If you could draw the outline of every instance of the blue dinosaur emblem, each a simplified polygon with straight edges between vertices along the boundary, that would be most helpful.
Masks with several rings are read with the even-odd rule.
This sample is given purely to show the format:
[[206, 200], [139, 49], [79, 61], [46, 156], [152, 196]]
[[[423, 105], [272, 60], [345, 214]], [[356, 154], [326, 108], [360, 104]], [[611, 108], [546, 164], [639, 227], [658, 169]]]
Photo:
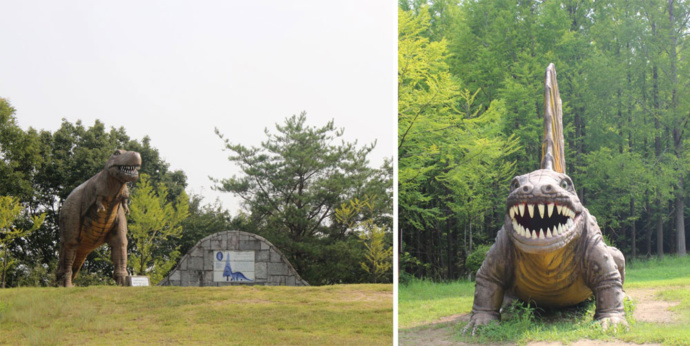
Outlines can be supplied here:
[[231, 267], [230, 260], [230, 256], [227, 256], [226, 263], [224, 270], [223, 275], [226, 279], [226, 281], [242, 281], [242, 280], [251, 282], [252, 280], [248, 279], [242, 272], [233, 272]]

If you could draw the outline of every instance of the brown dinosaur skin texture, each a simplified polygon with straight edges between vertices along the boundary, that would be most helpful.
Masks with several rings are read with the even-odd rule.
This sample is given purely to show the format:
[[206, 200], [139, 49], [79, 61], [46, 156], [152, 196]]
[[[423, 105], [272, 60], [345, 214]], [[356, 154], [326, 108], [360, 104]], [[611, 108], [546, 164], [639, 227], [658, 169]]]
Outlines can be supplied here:
[[[559, 307], [577, 304], [594, 295], [596, 299], [596, 310], [594, 319], [602, 321], [605, 330], [610, 325], [627, 325], [624, 313], [623, 302], [625, 295], [623, 288], [625, 259], [618, 249], [605, 245], [595, 218], [580, 203], [571, 180], [567, 175], [548, 169], [542, 169], [514, 178], [511, 184], [511, 192], [507, 200], [506, 220], [477, 275], [473, 309], [469, 324], [465, 327], [464, 332], [471, 330], [473, 336], [478, 326], [500, 320], [500, 309], [504, 301], [514, 297], [540, 306]], [[533, 218], [529, 212], [529, 204], [533, 205]], [[539, 204], [543, 205], [543, 217], [539, 210]], [[555, 224], [559, 234], [552, 233]], [[553, 205], [549, 216], [549, 204]], [[529, 237], [525, 229], [531, 229]], [[521, 204], [524, 211], [519, 212]], [[540, 229], [544, 235], [539, 237]]]
[[139, 153], [131, 151], [126, 151], [118, 149], [111, 156], [106, 164], [105, 169], [77, 187], [72, 191], [63, 204], [60, 214], [59, 222], [60, 230], [60, 245], [59, 260], [56, 275], [58, 286], [71, 287], [72, 281], [76, 276], [89, 253], [105, 243], [110, 245], [114, 270], [113, 277], [119, 286], [125, 284], [127, 257], [127, 223], [125, 215], [129, 213], [127, 202], [130, 194], [126, 183], [138, 180], [138, 170], [141, 165], [141, 157]]

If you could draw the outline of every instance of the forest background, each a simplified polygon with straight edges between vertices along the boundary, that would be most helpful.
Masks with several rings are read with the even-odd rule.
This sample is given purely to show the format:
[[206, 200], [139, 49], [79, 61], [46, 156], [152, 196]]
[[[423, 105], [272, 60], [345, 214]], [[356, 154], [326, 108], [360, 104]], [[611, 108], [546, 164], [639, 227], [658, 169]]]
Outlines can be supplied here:
[[399, 96], [398, 161], [399, 239], [401, 282], [412, 276], [437, 280], [454, 280], [475, 271], [503, 223], [510, 178], [539, 168], [543, 130], [543, 94], [544, 72], [548, 63], [555, 63], [563, 106], [567, 174], [573, 179], [579, 198], [596, 218], [607, 242], [623, 251], [627, 260], [669, 254], [686, 255], [687, 185], [684, 178], [690, 166], [687, 132], [690, 110], [688, 61], [685, 57], [689, 30], [690, 4], [686, 1], [662, 0], [555, 1], [475, 0], [404, 1], [399, 2], [399, 36], [398, 69]]
[[[129, 272], [138, 275], [149, 275], [153, 284], [164, 278], [186, 252], [202, 238], [220, 231], [237, 230], [259, 234], [278, 247], [305, 280], [313, 285], [392, 281], [392, 166], [390, 158], [379, 168], [371, 167], [368, 158], [376, 143], [360, 146], [342, 139], [344, 129], [336, 127], [333, 120], [322, 126], [309, 125], [305, 113], [285, 118], [285, 123], [266, 128], [265, 139], [259, 147], [248, 147], [225, 140], [224, 146], [231, 162], [240, 167], [241, 174], [228, 178], [218, 171], [213, 177], [217, 189], [238, 195], [243, 199], [243, 208], [232, 214], [218, 203], [204, 204], [203, 195], [186, 195], [187, 177], [183, 170], [171, 170], [147, 136], [140, 140], [131, 139], [124, 128], [109, 128], [98, 120], [91, 126], [85, 126], [79, 121], [72, 123], [64, 119], [60, 128], [53, 132], [31, 128], [24, 130], [18, 126], [14, 107], [0, 96], [0, 239], [0, 281], [3, 287], [32, 286], [50, 286], [54, 284], [59, 244], [58, 218], [62, 203], [73, 189], [103, 169], [108, 158], [118, 148], [140, 152], [142, 159], [140, 179], [130, 186], [131, 196], [128, 239]], [[90, 254], [75, 281], [75, 285], [113, 284], [109, 247], [103, 246]]]

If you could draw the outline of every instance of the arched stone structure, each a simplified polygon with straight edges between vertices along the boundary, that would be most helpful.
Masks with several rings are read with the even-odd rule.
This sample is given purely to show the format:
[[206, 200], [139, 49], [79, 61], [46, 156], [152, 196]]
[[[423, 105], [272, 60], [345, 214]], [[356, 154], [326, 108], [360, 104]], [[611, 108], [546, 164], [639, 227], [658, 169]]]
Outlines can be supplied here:
[[251, 233], [236, 231], [225, 231], [208, 236], [200, 241], [182, 258], [180, 262], [159, 285], [166, 286], [217, 286], [240, 285], [262, 285], [275, 286], [279, 285], [296, 286], [308, 286], [307, 282], [302, 279], [285, 257], [276, 247], [262, 237]]

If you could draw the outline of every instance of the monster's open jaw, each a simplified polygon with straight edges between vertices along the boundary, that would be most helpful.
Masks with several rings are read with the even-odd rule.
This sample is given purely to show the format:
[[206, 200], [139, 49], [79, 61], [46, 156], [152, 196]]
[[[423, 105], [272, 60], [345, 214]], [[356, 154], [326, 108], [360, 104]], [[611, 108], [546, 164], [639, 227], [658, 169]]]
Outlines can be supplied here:
[[135, 166], [130, 166], [120, 165], [118, 166], [117, 166], [120, 171], [128, 175], [130, 175], [134, 176], [138, 175], [138, 169], [141, 167], [137, 165]]
[[571, 232], [576, 223], [576, 219], [579, 215], [574, 212], [569, 206], [552, 203], [540, 203], [536, 204], [526, 203], [519, 203], [508, 208], [508, 213], [512, 222], [513, 229], [516, 234], [523, 239], [547, 239], [563, 237]]

